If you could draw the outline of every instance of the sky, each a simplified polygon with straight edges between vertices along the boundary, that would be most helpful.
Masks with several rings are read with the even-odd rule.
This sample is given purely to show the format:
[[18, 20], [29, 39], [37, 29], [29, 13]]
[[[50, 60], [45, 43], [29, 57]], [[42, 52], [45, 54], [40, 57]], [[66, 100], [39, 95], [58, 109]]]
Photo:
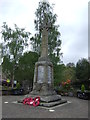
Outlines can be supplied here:
[[[90, 0], [49, 0], [48, 1], [50, 4], [54, 4], [53, 11], [53, 13], [57, 14], [57, 19], [56, 24], [60, 26], [59, 29], [58, 29], [61, 34], [61, 36], [60, 38], [62, 42], [61, 47], [61, 52], [63, 53], [63, 57], [61, 57], [61, 61], [62, 60], [64, 64], [66, 64], [70, 62], [77, 63], [79, 59], [84, 58], [88, 59], [88, 1]], [[14, 24], [18, 24], [16, 25], [21, 28], [25, 28], [25, 30], [30, 32], [33, 36], [35, 32], [34, 24], [35, 14], [35, 12], [38, 7], [38, 3], [43, 0], [0, 0], [0, 31], [3, 24], [3, 22], [5, 22], [11, 27], [13, 27]]]

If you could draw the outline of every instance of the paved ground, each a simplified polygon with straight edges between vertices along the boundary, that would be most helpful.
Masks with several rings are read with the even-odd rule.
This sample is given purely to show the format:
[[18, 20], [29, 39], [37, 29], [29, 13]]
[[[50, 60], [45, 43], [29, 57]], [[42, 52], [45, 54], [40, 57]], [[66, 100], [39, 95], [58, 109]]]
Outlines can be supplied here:
[[14, 101], [16, 101], [24, 97], [22, 96], [3, 96], [2, 99], [2, 117], [5, 118], [88, 118], [88, 100], [84, 100], [74, 97], [62, 97], [62, 98], [67, 100], [70, 101], [66, 104], [61, 105], [56, 107], [53, 107], [49, 109], [41, 107], [40, 106], [36, 107], [31, 106], [31, 107], [28, 105], [18, 104]]

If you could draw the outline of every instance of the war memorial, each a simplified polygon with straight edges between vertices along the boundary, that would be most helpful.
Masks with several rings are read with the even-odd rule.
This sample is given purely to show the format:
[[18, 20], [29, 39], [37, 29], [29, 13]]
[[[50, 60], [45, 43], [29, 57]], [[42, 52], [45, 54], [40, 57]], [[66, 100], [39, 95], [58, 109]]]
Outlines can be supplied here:
[[38, 62], [36, 62], [35, 67], [34, 75], [33, 88], [32, 92], [28, 93], [30, 94], [26, 96], [29, 97], [35, 98], [37, 96], [41, 97], [40, 98], [40, 105], [42, 106], [49, 107], [53, 106], [67, 102], [66, 100], [62, 100], [61, 97], [61, 95], [59, 95], [54, 91], [54, 87], [53, 72], [53, 65], [48, 56], [48, 35], [51, 24], [48, 22], [47, 18], [47, 14], [44, 15], [42, 26], [41, 24], [40, 28], [42, 32], [42, 36], [41, 51], [41, 55], [39, 59], [38, 58]]

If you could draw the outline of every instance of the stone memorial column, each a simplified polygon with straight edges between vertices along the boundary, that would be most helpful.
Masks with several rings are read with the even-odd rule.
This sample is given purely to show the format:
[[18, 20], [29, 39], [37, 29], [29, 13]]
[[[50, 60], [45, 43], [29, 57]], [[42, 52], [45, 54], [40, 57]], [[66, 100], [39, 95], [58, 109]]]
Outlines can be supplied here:
[[40, 105], [43, 106], [49, 107], [52, 106], [57, 105], [63, 103], [67, 102], [65, 101], [67, 100], [61, 100], [61, 95], [57, 95], [57, 94], [54, 90], [53, 72], [53, 65], [48, 56], [48, 34], [50, 27], [51, 29], [50, 25], [51, 27], [50, 22], [49, 24], [46, 16], [44, 16], [43, 23], [40, 27], [40, 28], [42, 32], [42, 36], [41, 51], [41, 55], [39, 59], [38, 58], [38, 62], [36, 62], [35, 67], [34, 75], [33, 88], [32, 93], [31, 91], [27, 97], [31, 97], [35, 98], [35, 96], [40, 96]]
[[33, 86], [33, 90], [32, 93], [35, 94], [46, 95], [50, 95], [55, 94], [55, 91], [53, 89], [53, 65], [48, 56], [48, 32], [50, 28], [51, 24], [50, 26], [50, 22], [49, 24], [46, 17], [46, 15], [43, 20], [43, 23], [41, 27], [40, 25], [40, 28], [42, 32], [42, 36], [41, 51], [41, 55], [38, 61], [35, 65], [34, 80]]

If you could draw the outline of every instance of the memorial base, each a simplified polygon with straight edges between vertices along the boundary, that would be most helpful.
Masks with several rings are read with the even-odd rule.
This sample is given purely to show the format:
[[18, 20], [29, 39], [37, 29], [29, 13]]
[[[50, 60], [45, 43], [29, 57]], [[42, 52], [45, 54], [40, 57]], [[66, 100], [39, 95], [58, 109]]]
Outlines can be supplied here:
[[50, 103], [42, 102], [41, 101], [40, 106], [47, 107], [51, 107], [55, 106], [66, 103], [67, 101], [62, 99], [61, 100], [49, 102]]
[[[27, 98], [32, 97], [33, 99], [38, 96], [40, 97], [40, 102], [39, 106], [47, 107], [51, 107], [62, 104], [66, 103], [67, 101], [63, 99], [61, 99], [61, 95], [51, 95], [47, 96], [39, 95], [34, 95], [30, 94], [32, 95], [28, 94], [28, 95], [24, 97]], [[24, 98], [21, 100], [17, 102], [22, 103]]]

